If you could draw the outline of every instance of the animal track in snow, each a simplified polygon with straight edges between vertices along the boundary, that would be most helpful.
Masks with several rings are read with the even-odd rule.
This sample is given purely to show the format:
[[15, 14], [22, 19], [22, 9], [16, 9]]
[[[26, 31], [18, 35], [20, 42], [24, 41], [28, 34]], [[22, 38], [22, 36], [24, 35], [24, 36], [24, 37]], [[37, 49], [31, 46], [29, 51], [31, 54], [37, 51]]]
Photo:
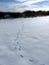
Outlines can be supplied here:
[[34, 63], [34, 64], [38, 63], [38, 60], [33, 57], [29, 59], [29, 61]]
[[19, 56], [22, 58], [25, 56], [21, 55]]

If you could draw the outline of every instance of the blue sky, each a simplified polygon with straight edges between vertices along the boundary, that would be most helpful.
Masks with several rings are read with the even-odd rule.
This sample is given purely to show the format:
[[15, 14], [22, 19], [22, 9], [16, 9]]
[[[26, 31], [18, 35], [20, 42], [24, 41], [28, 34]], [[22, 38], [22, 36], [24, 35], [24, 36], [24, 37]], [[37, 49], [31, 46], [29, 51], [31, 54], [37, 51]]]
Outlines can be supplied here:
[[11, 12], [15, 11], [14, 12], [18, 11], [22, 11], [21, 12], [25, 10], [49, 10], [49, 0], [0, 0], [0, 11], [13, 11]]

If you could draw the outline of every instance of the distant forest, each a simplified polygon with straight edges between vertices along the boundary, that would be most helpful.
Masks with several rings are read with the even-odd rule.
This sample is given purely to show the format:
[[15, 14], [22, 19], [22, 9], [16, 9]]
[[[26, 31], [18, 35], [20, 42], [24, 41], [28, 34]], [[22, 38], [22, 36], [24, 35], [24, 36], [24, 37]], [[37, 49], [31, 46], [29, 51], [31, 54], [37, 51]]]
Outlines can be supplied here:
[[43, 16], [48, 16], [49, 15], [49, 11], [31, 11], [27, 10], [29, 11], [25, 11], [21, 13], [22, 12], [0, 12], [0, 19], [13, 18], [20, 18], [24, 17], [24, 18], [28, 17], [32, 17]]

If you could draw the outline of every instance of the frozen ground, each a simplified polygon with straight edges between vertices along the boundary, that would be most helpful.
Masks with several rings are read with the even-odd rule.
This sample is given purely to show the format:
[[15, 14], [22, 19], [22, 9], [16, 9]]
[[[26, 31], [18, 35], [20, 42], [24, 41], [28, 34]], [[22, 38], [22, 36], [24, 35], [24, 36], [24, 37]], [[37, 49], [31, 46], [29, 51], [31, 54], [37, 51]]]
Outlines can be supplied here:
[[0, 65], [49, 65], [49, 16], [45, 17], [28, 18], [14, 19], [10, 19], [0, 20]]

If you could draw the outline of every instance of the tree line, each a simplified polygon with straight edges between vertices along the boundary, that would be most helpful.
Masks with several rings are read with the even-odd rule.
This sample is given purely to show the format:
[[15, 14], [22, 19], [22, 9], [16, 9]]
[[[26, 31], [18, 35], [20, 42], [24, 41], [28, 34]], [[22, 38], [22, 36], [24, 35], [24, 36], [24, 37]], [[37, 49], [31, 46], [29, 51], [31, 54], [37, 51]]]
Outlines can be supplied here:
[[25, 11], [21, 13], [22, 12], [0, 12], [0, 19], [12, 18], [16, 18], [27, 17], [32, 17], [41, 16], [45, 16], [49, 15], [49, 11], [31, 11], [27, 10], [29, 11]]

